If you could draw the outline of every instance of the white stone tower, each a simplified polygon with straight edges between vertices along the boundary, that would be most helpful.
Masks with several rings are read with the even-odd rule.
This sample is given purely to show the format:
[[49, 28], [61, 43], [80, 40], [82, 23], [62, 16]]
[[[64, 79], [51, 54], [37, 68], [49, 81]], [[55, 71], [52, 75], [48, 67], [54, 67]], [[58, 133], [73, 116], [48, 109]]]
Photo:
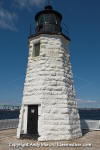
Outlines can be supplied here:
[[25, 82], [24, 85], [23, 97], [22, 104], [20, 112], [18, 129], [17, 130], [17, 138], [20, 138], [22, 136], [37, 138], [39, 141], [54, 140], [67, 140], [75, 138], [82, 136], [80, 124], [80, 120], [77, 108], [77, 103], [75, 99], [75, 93], [73, 84], [72, 67], [71, 69], [69, 50], [68, 52], [68, 47], [70, 40], [67, 36], [62, 33], [61, 23], [62, 17], [60, 13], [52, 9], [53, 8], [49, 5], [45, 7], [45, 10], [41, 11], [36, 14], [35, 19], [37, 24], [36, 29], [36, 33], [29, 37], [29, 52], [28, 63]]

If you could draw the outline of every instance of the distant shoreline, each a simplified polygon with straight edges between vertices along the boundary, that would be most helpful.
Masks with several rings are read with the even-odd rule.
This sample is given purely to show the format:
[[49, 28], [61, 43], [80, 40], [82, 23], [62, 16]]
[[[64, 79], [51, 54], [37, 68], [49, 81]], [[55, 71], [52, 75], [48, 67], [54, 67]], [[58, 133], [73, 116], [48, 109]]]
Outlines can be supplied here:
[[100, 110], [100, 108], [77, 108], [80, 110]]
[[[100, 110], [100, 108], [78, 108], [78, 110]], [[11, 111], [19, 111], [21, 109], [0, 109], [1, 112], [1, 110], [4, 111], [8, 111], [6, 110]]]

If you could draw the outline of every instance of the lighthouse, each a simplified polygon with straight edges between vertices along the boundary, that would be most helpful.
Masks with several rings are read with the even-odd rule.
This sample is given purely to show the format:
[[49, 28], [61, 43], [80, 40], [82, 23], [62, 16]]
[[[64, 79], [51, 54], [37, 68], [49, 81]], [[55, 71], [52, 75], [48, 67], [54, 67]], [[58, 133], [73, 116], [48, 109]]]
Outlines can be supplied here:
[[70, 41], [69, 37], [63, 34], [61, 24], [62, 19], [62, 15], [57, 11], [53, 9], [51, 5], [47, 5], [44, 9], [36, 14], [35, 18], [36, 24], [36, 28], [35, 33], [30, 35], [28, 39], [29, 43], [29, 52], [28, 61], [25, 80], [23, 93], [22, 104], [19, 117], [19, 122], [17, 130], [17, 138], [25, 137], [29, 137], [37, 139], [38, 141], [59, 140], [68, 140], [80, 137], [82, 136], [80, 123], [80, 119], [77, 107], [77, 102], [75, 98], [74, 81], [73, 83], [72, 66], [71, 68], [69, 49], [68, 49]]

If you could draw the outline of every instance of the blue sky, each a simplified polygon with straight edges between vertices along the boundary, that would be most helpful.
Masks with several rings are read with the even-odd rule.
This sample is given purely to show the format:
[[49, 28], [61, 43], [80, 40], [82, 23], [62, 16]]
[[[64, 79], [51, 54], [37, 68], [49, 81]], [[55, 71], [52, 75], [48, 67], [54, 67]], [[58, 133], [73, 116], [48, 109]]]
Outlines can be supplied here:
[[[65, 0], [51, 0], [51, 4], [53, 5], [54, 9], [58, 10], [63, 16], [63, 21], [67, 26], [70, 33], [69, 36], [71, 38], [71, 42], [69, 47], [70, 49], [71, 60], [75, 86], [76, 93], [76, 97], [78, 100], [78, 107], [100, 107], [100, 0], [69, 0], [71, 1]], [[17, 105], [21, 103], [23, 89], [26, 69], [27, 64], [28, 52], [28, 41], [29, 27], [31, 22], [33, 25], [33, 31], [35, 26], [34, 15], [39, 11], [44, 8], [45, 4], [47, 4], [47, 0], [0, 0], [0, 104], [10, 104]]]

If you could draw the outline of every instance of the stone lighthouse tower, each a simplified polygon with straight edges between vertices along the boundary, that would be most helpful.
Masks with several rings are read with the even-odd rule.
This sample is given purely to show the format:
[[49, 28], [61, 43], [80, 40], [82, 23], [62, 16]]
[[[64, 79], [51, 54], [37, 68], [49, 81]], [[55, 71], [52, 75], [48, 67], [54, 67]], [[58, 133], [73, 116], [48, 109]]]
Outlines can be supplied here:
[[73, 84], [72, 67], [71, 69], [70, 57], [68, 47], [70, 40], [67, 36], [62, 33], [61, 22], [62, 16], [58, 11], [53, 10], [52, 6], [47, 5], [44, 10], [37, 13], [35, 17], [36, 25], [36, 30], [35, 34], [34, 34], [29, 37], [29, 53], [28, 62], [25, 81], [24, 86], [23, 96], [19, 119], [19, 123], [17, 131], [17, 138], [20, 138], [22, 136], [37, 138], [37, 140], [41, 141], [52, 140], [67, 140], [75, 138], [82, 136], [80, 124], [80, 120], [77, 108], [77, 103], [75, 99], [75, 93]]

